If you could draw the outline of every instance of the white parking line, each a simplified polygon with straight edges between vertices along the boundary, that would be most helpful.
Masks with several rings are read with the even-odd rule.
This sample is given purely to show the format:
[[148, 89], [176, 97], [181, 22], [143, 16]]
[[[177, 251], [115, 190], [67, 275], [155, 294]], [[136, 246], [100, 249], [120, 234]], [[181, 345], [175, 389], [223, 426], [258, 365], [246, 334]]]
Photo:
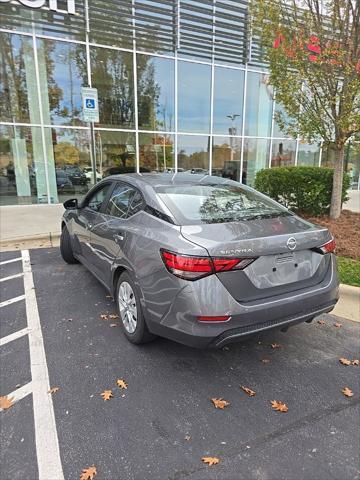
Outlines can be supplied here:
[[[6, 396], [11, 399], [12, 399], [13, 403], [15, 403], [20, 400], [24, 398], [28, 395], [32, 393], [32, 382], [30, 382], [25, 385], [17, 389], [11, 393]], [[4, 409], [0, 409], [1, 412]]]
[[2, 346], [12, 341], [22, 337], [23, 336], [28, 334], [29, 333], [29, 329], [28, 328], [24, 328], [24, 329], [18, 331], [8, 335], [8, 336], [1, 338], [0, 339], [0, 346]]
[[22, 250], [22, 260], [24, 275], [24, 287], [27, 319], [29, 330], [29, 341], [33, 396], [34, 423], [35, 429], [35, 438], [39, 476], [39, 480], [63, 480], [64, 478], [60, 455], [52, 398], [48, 391], [50, 387], [49, 383], [49, 379], [40, 321], [30, 261], [29, 250]]
[[0, 282], [4, 282], [10, 280], [24, 276], [23, 275], [22, 271], [21, 273], [20, 273], [13, 275], [3, 278], [0, 278]]
[[22, 259], [22, 257], [18, 257], [16, 258], [4, 261], [2, 261], [0, 262], [0, 266], [11, 263], [19, 261], [23, 260]]
[[22, 300], [25, 299], [25, 295], [20, 295], [20, 296], [9, 299], [0, 303], [0, 308], [17, 302]]

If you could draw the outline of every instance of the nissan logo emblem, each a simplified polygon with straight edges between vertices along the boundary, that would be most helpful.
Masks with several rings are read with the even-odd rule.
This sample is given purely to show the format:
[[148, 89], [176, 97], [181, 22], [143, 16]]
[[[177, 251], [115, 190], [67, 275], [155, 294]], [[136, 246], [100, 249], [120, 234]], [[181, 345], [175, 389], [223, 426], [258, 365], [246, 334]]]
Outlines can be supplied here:
[[287, 246], [289, 250], [294, 250], [296, 248], [297, 244], [296, 239], [294, 237], [290, 237], [287, 241]]

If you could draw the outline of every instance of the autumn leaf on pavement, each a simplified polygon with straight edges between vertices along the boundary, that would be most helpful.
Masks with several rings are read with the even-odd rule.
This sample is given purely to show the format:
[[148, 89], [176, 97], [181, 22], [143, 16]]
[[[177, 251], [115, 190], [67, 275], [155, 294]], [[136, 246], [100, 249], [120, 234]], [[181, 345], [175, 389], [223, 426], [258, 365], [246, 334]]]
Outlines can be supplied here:
[[288, 412], [288, 408], [287, 405], [281, 402], [274, 400], [272, 401], [271, 402], [272, 408], [277, 411], [283, 412], [284, 413]]
[[317, 321], [318, 324], [323, 325], [326, 323], [324, 320], [321, 319]]
[[80, 480], [93, 480], [94, 476], [98, 473], [97, 472], [95, 465], [83, 470], [81, 475], [80, 476]]
[[106, 314], [101, 314], [100, 317], [102, 320], [108, 320], [108, 315]]
[[109, 314], [108, 317], [110, 319], [116, 319], [120, 317], [116, 314]]
[[249, 388], [244, 386], [241, 386], [241, 389], [250, 396], [251, 396], [251, 397], [256, 395], [256, 392]]
[[221, 398], [212, 398], [211, 400], [216, 408], [220, 409], [224, 409], [226, 407], [230, 405], [230, 403], [225, 400]]
[[106, 401], [113, 397], [112, 391], [110, 390], [105, 390], [105, 391], [101, 393], [102, 398], [103, 396], [104, 401]]
[[271, 346], [272, 350], [273, 349], [281, 348], [281, 345], [277, 343], [272, 343]]
[[187, 435], [183, 438], [187, 441], [190, 441], [191, 440], [191, 436], [189, 435]]
[[0, 399], [0, 409], [6, 410], [13, 406], [13, 403], [14, 397], [11, 397], [11, 398], [7, 396], [1, 396]]
[[111, 324], [110, 323], [110, 327], [116, 327], [119, 325], [117, 324], [113, 324], [115, 323]]
[[359, 359], [356, 359], [351, 362], [351, 364], [355, 366], [359, 366], [360, 362]]
[[261, 359], [262, 363], [267, 364], [271, 362], [270, 359], [262, 359], [262, 361]]
[[60, 388], [58, 387], [52, 387], [48, 392], [49, 394], [53, 394], [58, 392]]
[[351, 361], [345, 358], [341, 357], [339, 360], [340, 363], [344, 365], [351, 365]]
[[217, 464], [221, 461], [216, 457], [202, 457], [202, 461], [210, 466], [212, 466]]
[[334, 327], [339, 328], [343, 327], [342, 326], [342, 324], [340, 323], [334, 323]]
[[348, 387], [344, 387], [342, 390], [342, 392], [345, 396], [350, 397], [352, 397], [354, 395], [352, 391], [352, 389], [351, 391]]
[[116, 383], [118, 387], [122, 389], [126, 389], [128, 388], [128, 384], [122, 379], [117, 379]]

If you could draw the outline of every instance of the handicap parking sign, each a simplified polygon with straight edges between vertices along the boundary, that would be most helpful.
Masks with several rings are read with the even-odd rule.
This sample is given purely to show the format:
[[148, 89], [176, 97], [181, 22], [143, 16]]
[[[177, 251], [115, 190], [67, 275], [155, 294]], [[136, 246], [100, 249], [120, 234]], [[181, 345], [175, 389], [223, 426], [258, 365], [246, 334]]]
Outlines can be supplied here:
[[83, 109], [83, 120], [86, 122], [90, 122], [99, 123], [98, 95], [97, 88], [82, 87]]

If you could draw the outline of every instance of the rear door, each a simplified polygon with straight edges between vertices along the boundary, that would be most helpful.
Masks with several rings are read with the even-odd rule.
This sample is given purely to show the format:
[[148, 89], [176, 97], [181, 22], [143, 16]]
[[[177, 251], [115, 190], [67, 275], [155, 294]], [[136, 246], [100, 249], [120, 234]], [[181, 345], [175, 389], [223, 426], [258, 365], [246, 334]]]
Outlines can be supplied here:
[[99, 277], [106, 285], [110, 285], [112, 274], [111, 267], [115, 259], [124, 254], [124, 250], [128, 240], [129, 220], [134, 214], [143, 208], [144, 203], [140, 192], [134, 187], [124, 182], [117, 182], [108, 200], [107, 204], [97, 218], [96, 222], [91, 229], [90, 243], [93, 254], [93, 262], [96, 272]]

